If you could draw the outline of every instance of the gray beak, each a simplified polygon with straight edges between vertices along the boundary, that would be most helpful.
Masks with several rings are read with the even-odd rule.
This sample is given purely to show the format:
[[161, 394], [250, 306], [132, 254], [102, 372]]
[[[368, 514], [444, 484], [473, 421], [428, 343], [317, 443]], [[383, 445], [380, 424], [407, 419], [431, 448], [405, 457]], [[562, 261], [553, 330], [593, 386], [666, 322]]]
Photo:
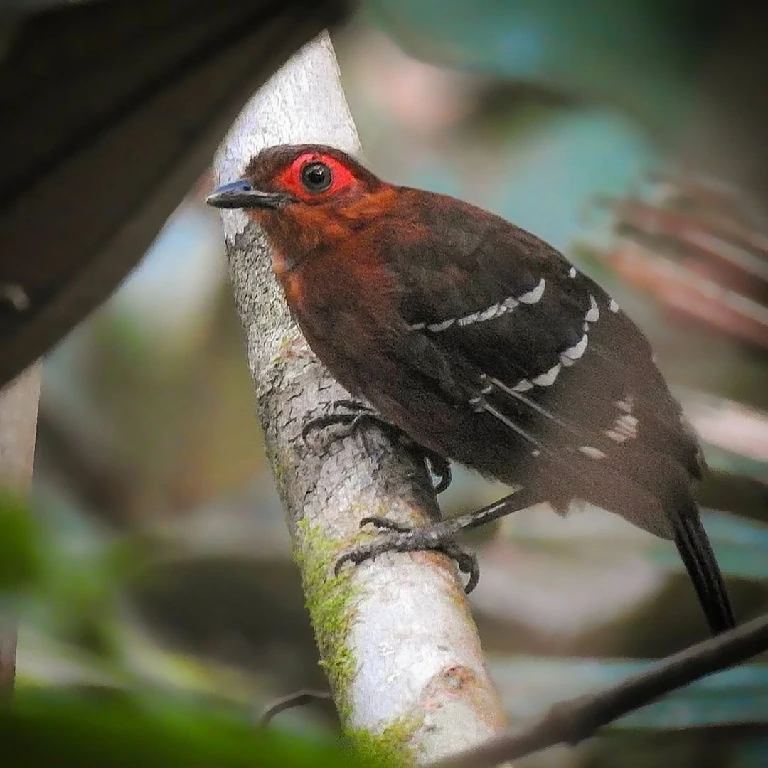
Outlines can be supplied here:
[[239, 180], [234, 182], [218, 186], [206, 199], [206, 203], [211, 206], [221, 208], [257, 208], [276, 209], [281, 207], [292, 199], [285, 193], [265, 192], [253, 189], [250, 183], [244, 180]]

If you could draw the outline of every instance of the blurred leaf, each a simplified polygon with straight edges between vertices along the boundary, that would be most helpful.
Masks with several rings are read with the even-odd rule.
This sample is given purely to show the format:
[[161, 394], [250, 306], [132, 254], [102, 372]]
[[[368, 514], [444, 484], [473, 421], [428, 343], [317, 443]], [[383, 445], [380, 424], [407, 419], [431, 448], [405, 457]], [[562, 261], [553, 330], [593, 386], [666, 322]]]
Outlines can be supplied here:
[[473, 136], [472, 153], [458, 143], [451, 145], [451, 163], [447, 163], [442, 155], [422, 153], [396, 175], [397, 182], [430, 189], [459, 197], [496, 213], [535, 233], [557, 248], [567, 250], [574, 239], [584, 232], [587, 204], [598, 195], [626, 193], [639, 175], [652, 166], [656, 159], [653, 147], [631, 123], [606, 111], [590, 110], [559, 112], [552, 110], [551, 119], [523, 135], [513, 136], [491, 144], [488, 140]]
[[768, 477], [768, 467], [765, 462], [745, 455], [709, 444], [704, 442], [704, 448], [707, 464], [710, 467], [727, 473], [765, 482]]
[[[603, 561], [627, 560], [631, 556], [638, 556], [671, 570], [683, 572], [684, 568], [673, 542], [646, 534], [618, 517], [586, 504], [582, 510], [563, 519], [532, 509], [530, 519], [536, 525], [526, 525], [527, 519], [521, 511], [503, 530], [512, 542], [523, 545], [528, 551], [536, 547], [554, 557], [578, 558], [591, 565]], [[744, 517], [713, 510], [702, 510], [702, 518], [724, 575], [750, 579], [768, 579], [768, 526]]]
[[[701, 515], [723, 574], [746, 579], [768, 579], [768, 527], [751, 520], [723, 512], [704, 510]], [[675, 548], [659, 541], [653, 541], [649, 547], [649, 553], [653, 560], [676, 570], [683, 567]]]
[[717, 34], [723, 7], [717, 0], [628, 0], [619, 4], [610, 0], [586, 0], [578, 3], [549, 0], [499, 2], [495, 0], [420, 0], [368, 0], [367, 6], [375, 20], [411, 54], [437, 64], [485, 74], [535, 82], [567, 93], [620, 104], [656, 129], [668, 129], [684, 116], [692, 94], [692, 85]]
[[11, 590], [28, 585], [38, 579], [41, 572], [40, 554], [37, 546], [38, 527], [30, 512], [27, 504], [16, 496], [0, 490], [0, 590]]
[[[664, 730], [715, 725], [762, 723], [768, 721], [768, 665], [745, 665], [709, 676], [623, 718], [612, 724], [610, 728]], [[587, 659], [570, 659], [566, 660], [520, 657], [513, 659], [491, 659], [489, 665], [493, 678], [499, 689], [507, 714], [511, 720], [528, 718], [543, 714], [555, 702], [588, 693], [614, 684], [631, 675], [643, 672], [656, 663], [650, 660], [618, 661]]]
[[154, 697], [150, 700], [96, 697], [95, 692], [89, 698], [47, 693], [19, 695], [13, 709], [0, 714], [0, 738], [5, 762], [11, 755], [13, 768], [57, 767], [142, 768], [214, 768], [272, 766], [302, 767], [359, 766], [364, 764], [331, 742], [260, 730], [242, 720], [209, 714], [178, 703], [171, 699]]
[[768, 739], [763, 736], [756, 739], [749, 739], [740, 744], [735, 755], [735, 759], [731, 761], [730, 768], [752, 768], [768, 764]]
[[[673, 386], [673, 392], [682, 404], [685, 414], [701, 441], [708, 467], [727, 473], [768, 483], [768, 412], [732, 400], [680, 386]], [[759, 361], [759, 371], [763, 385], [766, 371], [765, 359], [761, 357]], [[741, 368], [734, 368], [731, 375], [742, 376]], [[768, 503], [768, 485], [766, 485], [766, 500]]]

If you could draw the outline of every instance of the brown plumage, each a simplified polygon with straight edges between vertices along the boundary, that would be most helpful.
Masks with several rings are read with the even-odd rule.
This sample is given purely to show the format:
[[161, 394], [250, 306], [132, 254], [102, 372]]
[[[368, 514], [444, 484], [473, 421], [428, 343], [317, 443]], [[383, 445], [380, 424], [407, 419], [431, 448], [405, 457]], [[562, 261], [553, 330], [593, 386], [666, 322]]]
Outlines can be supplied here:
[[[363, 395], [382, 417], [429, 451], [523, 490], [467, 519], [465, 528], [544, 500], [564, 515], [572, 500], [584, 500], [613, 511], [647, 531], [676, 542], [713, 632], [735, 624], [719, 570], [699, 517], [692, 490], [704, 470], [699, 447], [658, 370], [644, 335], [597, 284], [576, 270], [560, 253], [533, 235], [488, 212], [450, 197], [384, 183], [347, 155], [330, 147], [307, 145], [269, 148], [251, 160], [242, 180], [219, 188], [208, 201], [214, 206], [243, 208], [264, 228], [275, 250], [274, 266], [292, 312], [314, 352], [353, 395]], [[351, 558], [357, 561], [386, 549], [437, 548], [449, 531], [445, 524], [432, 530], [432, 539], [417, 531], [391, 536], [387, 544]]]

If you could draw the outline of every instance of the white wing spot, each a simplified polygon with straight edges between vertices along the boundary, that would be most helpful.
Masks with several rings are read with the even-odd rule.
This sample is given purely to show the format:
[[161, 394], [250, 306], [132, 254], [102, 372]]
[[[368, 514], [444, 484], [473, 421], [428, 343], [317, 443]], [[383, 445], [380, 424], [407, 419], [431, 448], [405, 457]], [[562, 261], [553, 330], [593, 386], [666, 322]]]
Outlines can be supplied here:
[[477, 396], [470, 399], [469, 403], [473, 408], [477, 412], [483, 412], [485, 404], [482, 397]]
[[623, 415], [618, 421], [620, 426], [628, 431], [631, 431], [636, 433], [638, 424], [639, 422], [637, 418], [631, 415]]
[[585, 321], [589, 323], [593, 323], [597, 321], [600, 317], [599, 308], [595, 299], [593, 295], [590, 294], [590, 308], [585, 316]]
[[478, 321], [480, 316], [480, 312], [476, 312], [458, 319], [458, 325], [463, 326], [469, 325]]
[[554, 383], [561, 369], [561, 364], [557, 363], [545, 373], [538, 376], [532, 380], [532, 383], [539, 386], [549, 386]]
[[444, 321], [438, 323], [427, 325], [427, 329], [434, 332], [438, 332], [443, 331], [452, 326], [456, 321], [453, 317]]
[[637, 428], [639, 423], [637, 418], [628, 414], [623, 414], [617, 418], [611, 429], [605, 431], [606, 436], [619, 443], [623, 443], [629, 440], [636, 439], [638, 432]]
[[606, 458], [606, 454], [600, 450], [594, 447], [590, 446], [583, 446], [578, 449], [581, 453], [593, 459], [602, 459]]
[[503, 305], [504, 304], [495, 304], [485, 310], [476, 312], [458, 319], [458, 325], [463, 326], [478, 322], [482, 322], [494, 318], [507, 311]]
[[570, 269], [569, 273], [569, 277], [571, 278], [575, 278], [578, 274], [576, 268], [572, 266]]
[[523, 392], [532, 389], [533, 385], [530, 381], [526, 379], [521, 379], [518, 383], [511, 387], [511, 391], [516, 392]]
[[613, 299], [611, 299], [609, 306], [610, 311], [614, 313], [618, 312], [620, 308], [617, 302]]
[[500, 316], [516, 308], [520, 303], [533, 304], [539, 302], [544, 292], [546, 281], [542, 278], [535, 288], [516, 298], [511, 295], [502, 302], [494, 304], [487, 308], [458, 318], [450, 318], [440, 322], [429, 324], [422, 322], [415, 323], [410, 325], [411, 330], [417, 331], [426, 329], [432, 332], [440, 332], [446, 330], [455, 324], [464, 327], [479, 322], [487, 321]]
[[579, 342], [571, 347], [563, 351], [560, 356], [560, 360], [563, 366], [568, 367], [574, 364], [583, 355], [587, 348], [588, 342], [588, 337], [586, 332], [584, 334]]
[[540, 300], [544, 292], [546, 283], [544, 278], [542, 278], [534, 289], [518, 297], [519, 302], [527, 304], [535, 304]]

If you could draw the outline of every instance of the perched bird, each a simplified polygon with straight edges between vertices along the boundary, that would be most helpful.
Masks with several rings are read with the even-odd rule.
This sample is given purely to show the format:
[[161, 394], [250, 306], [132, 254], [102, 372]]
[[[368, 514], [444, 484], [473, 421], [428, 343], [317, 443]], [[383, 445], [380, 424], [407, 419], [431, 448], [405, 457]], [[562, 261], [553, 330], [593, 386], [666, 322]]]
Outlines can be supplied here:
[[[358, 562], [386, 551], [443, 550], [457, 557], [453, 537], [457, 532], [543, 501], [564, 515], [573, 500], [586, 501], [612, 511], [645, 530], [676, 543], [713, 633], [735, 626], [732, 609], [692, 491], [705, 469], [700, 448], [655, 364], [647, 339], [605, 291], [541, 239], [497, 216], [454, 198], [383, 182], [349, 155], [325, 145], [269, 147], [251, 160], [241, 180], [217, 188], [207, 201], [215, 207], [243, 209], [263, 227], [274, 250], [274, 268], [291, 310], [313, 351], [350, 393], [366, 398], [381, 420], [398, 428], [430, 454], [461, 463], [485, 476], [523, 489], [475, 513], [412, 531], [380, 518], [368, 520], [393, 531], [345, 558]], [[460, 565], [473, 573], [475, 565], [459, 558]]]

